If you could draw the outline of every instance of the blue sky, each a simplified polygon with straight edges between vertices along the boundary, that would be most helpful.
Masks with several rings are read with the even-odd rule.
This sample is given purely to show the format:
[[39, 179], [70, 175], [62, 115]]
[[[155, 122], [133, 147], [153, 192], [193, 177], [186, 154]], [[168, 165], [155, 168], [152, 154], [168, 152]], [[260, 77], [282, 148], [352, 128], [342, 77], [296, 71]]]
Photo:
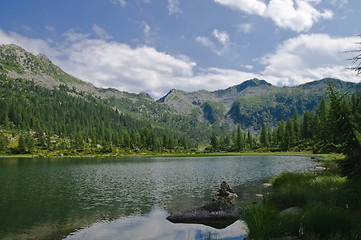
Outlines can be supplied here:
[[14, 43], [35, 54], [43, 53], [64, 70], [74, 76], [100, 87], [110, 87], [129, 92], [146, 92], [156, 99], [160, 98], [173, 88], [186, 91], [223, 89], [255, 77], [260, 78], [279, 86], [291, 86], [327, 77], [335, 77], [346, 81], [359, 82], [361, 78], [345, 68], [352, 66], [352, 62], [348, 60], [352, 55], [343, 52], [360, 47], [355, 43], [360, 42], [361, 0], [50, 0], [3, 0], [0, 12], [0, 44]]

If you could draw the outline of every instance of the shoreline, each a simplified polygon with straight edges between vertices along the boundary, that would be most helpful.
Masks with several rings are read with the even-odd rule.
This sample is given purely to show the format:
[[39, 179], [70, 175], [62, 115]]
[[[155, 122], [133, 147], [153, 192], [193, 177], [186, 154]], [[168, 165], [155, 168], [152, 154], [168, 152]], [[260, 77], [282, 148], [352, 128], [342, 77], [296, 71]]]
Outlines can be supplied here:
[[311, 152], [295, 152], [289, 151], [291, 152], [244, 152], [240, 153], [236, 152], [222, 153], [163, 153], [159, 153], [151, 154], [147, 153], [129, 154], [87, 154], [81, 155], [83, 154], [77, 155], [47, 155], [25, 154], [20, 154], [0, 155], [0, 159], [11, 158], [55, 158], [53, 159], [62, 158], [116, 158], [139, 157], [165, 157], [163, 158], [172, 157], [210, 157], [215, 156], [213, 157], [240, 156], [260, 156], [265, 155], [265, 156], [269, 155], [278, 156], [302, 156], [319, 158], [323, 158], [327, 156], [334, 156], [339, 155], [335, 153], [319, 154], [315, 154]]

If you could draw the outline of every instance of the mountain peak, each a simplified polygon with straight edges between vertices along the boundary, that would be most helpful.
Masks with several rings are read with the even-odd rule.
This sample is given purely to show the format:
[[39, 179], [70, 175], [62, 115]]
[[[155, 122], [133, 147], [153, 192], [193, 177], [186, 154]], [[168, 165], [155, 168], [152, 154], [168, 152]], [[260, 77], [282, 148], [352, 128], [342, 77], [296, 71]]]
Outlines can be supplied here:
[[52, 64], [52, 62], [46, 55], [42, 54], [38, 54], [36, 57], [44, 63], [48, 65]]
[[238, 85], [234, 86], [237, 90], [237, 92], [240, 92], [246, 89], [247, 88], [251, 87], [266, 86], [271, 86], [273, 85], [267, 82], [268, 81], [257, 79], [259, 78], [255, 78], [253, 79], [247, 80], [242, 83]]

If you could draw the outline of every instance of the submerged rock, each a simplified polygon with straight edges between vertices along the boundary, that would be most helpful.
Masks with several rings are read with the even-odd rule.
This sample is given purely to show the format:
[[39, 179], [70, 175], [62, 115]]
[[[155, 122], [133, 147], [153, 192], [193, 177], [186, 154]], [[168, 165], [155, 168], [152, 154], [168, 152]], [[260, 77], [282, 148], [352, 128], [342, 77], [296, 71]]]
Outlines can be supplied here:
[[239, 196], [233, 192], [233, 190], [225, 181], [221, 183], [221, 188], [216, 192], [217, 199], [213, 199], [213, 201], [195, 209], [185, 211], [180, 213], [172, 214], [165, 219], [170, 220], [168, 221], [175, 223], [191, 223], [202, 224], [213, 227], [219, 229], [225, 228], [233, 223], [239, 219], [240, 215], [238, 207], [229, 201]]

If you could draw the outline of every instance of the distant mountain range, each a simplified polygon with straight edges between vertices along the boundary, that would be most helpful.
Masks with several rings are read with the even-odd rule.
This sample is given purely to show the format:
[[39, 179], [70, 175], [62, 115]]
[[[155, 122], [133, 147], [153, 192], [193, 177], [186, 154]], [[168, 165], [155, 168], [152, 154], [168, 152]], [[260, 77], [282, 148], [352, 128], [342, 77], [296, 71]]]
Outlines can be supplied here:
[[[293, 115], [296, 110], [301, 115], [308, 110], [315, 110], [321, 98], [327, 96], [327, 87], [329, 83], [334, 83], [338, 91], [352, 93], [360, 90], [361, 84], [341, 81], [337, 79], [328, 78], [293, 87], [280, 87], [274, 86], [264, 80], [252, 79], [244, 81], [240, 84], [225, 89], [210, 92], [205, 90], [190, 92], [174, 89], [170, 90], [168, 94], [157, 101], [153, 99], [146, 93], [135, 94], [111, 89], [98, 88], [91, 84], [71, 76], [55, 65], [43, 54], [36, 56], [15, 45], [0, 45], [0, 73], [14, 79], [25, 79], [45, 88], [52, 89], [64, 85], [73, 90], [70, 94], [76, 97], [81, 97], [85, 93], [102, 100], [120, 113], [126, 113], [138, 119], [144, 119], [155, 126], [167, 128], [174, 128], [192, 136], [192, 127], [208, 129], [221, 133], [227, 133], [240, 123], [243, 129], [259, 130], [263, 123], [274, 127], [278, 121], [285, 120]], [[196, 139], [203, 139], [199, 135]]]

